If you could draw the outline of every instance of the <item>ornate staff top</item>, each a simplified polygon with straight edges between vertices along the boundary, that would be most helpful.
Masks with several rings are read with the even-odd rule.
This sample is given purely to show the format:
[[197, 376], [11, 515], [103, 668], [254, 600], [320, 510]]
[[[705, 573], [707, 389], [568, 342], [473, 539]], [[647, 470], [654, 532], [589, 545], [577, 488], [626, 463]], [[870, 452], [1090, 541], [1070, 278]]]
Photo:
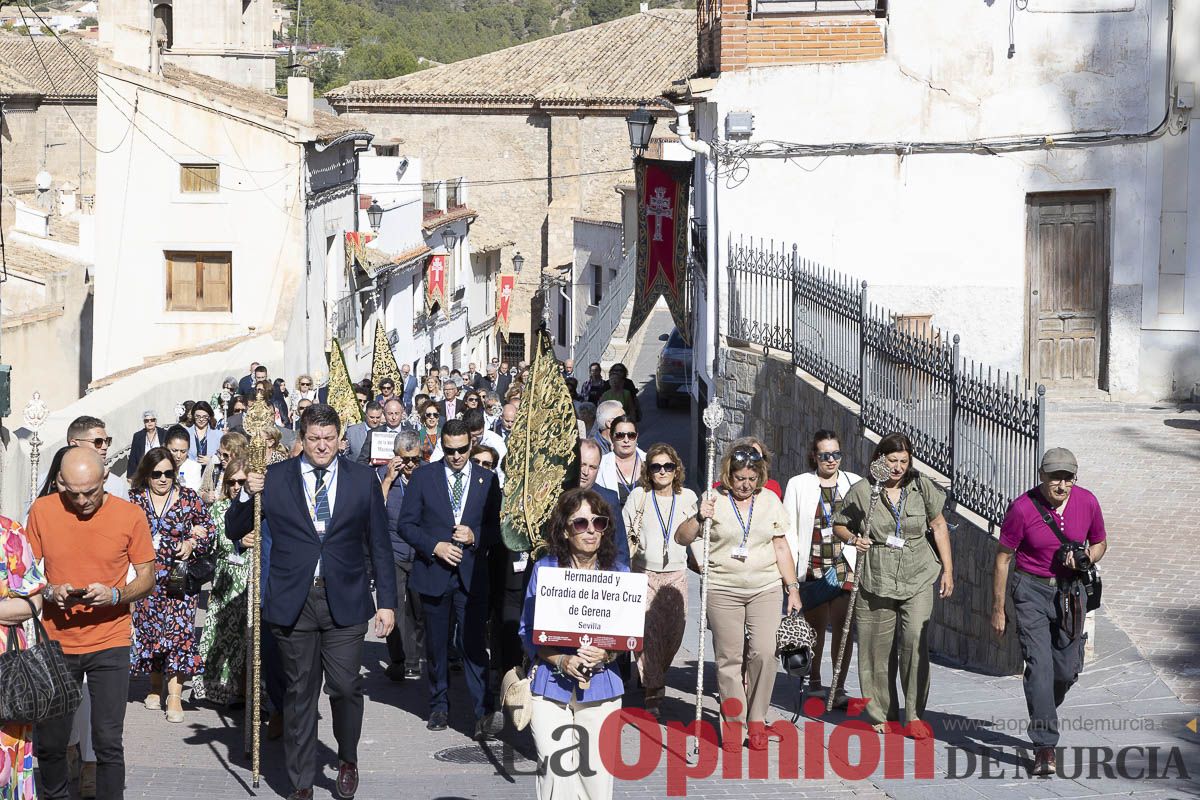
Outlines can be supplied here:
[[724, 420], [725, 411], [718, 398], [714, 397], [703, 413], [702, 418], [705, 426], [711, 435], [720, 427]]
[[256, 396], [247, 409], [243, 418], [243, 428], [252, 440], [248, 455], [248, 463], [249, 471], [261, 473], [266, 469], [267, 432], [274, 426], [274, 415], [271, 408], [266, 402], [261, 389], [256, 391]]
[[47, 418], [49, 414], [49, 409], [46, 403], [42, 399], [40, 392], [35, 391], [31, 399], [24, 409], [23, 416], [25, 425], [36, 434]]

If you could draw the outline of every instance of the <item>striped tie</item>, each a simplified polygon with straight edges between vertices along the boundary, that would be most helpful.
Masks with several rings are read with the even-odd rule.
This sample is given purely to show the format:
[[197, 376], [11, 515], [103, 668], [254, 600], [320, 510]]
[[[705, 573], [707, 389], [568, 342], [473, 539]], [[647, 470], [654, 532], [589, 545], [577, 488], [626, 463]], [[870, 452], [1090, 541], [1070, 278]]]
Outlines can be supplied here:
[[452, 501], [453, 511], [456, 517], [457, 517], [462, 507], [464, 484], [463, 486], [464, 477], [461, 471], [454, 473], [454, 483], [452, 489]]
[[[331, 517], [331, 512], [328, 494], [328, 487], [325, 483], [325, 476], [329, 470], [322, 468], [316, 468], [314, 471], [316, 482], [314, 508], [315, 517], [318, 522], [328, 523]], [[319, 530], [326, 527], [328, 526], [320, 526]]]

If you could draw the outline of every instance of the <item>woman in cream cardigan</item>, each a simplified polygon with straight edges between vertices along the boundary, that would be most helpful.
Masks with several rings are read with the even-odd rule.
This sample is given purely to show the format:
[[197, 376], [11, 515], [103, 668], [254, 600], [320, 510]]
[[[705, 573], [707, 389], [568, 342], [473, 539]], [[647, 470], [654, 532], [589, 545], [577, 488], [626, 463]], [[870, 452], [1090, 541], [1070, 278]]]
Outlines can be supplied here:
[[805, 615], [817, 635], [813, 650], [807, 693], [825, 696], [820, 673], [827, 627], [833, 623], [831, 662], [835, 664], [839, 647], [845, 650], [840, 674], [834, 676], [830, 690], [835, 693], [835, 707], [844, 708], [849, 701], [844, 686], [851, 659], [852, 637], [842, 638], [853, 574], [842, 556], [842, 542], [833, 535], [833, 520], [851, 486], [861, 479], [858, 475], [841, 470], [842, 454], [837, 434], [828, 430], [818, 430], [814, 435], [809, 451], [810, 472], [796, 476], [788, 482], [784, 496], [784, 504], [791, 526], [789, 539], [796, 565], [796, 575], [807, 584], [800, 589], [804, 597], [835, 591], [814, 584], [818, 582], [836, 583], [841, 588], [831, 601], [818, 604], [806, 602]]

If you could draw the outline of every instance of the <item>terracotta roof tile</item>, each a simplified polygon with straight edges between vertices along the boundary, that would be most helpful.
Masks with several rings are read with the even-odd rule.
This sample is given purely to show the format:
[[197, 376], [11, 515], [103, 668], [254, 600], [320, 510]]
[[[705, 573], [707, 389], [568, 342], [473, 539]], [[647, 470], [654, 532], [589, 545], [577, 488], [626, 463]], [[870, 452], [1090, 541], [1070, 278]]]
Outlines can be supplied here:
[[333, 104], [454, 105], [627, 106], [659, 97], [674, 81], [690, 77], [696, 73], [695, 11], [659, 8], [457, 62], [390, 79], [352, 82], [325, 95]]
[[49, 36], [32, 37], [0, 32], [0, 96], [33, 95], [55, 100], [96, 100], [96, 50], [74, 38], [64, 38], [59, 41]]

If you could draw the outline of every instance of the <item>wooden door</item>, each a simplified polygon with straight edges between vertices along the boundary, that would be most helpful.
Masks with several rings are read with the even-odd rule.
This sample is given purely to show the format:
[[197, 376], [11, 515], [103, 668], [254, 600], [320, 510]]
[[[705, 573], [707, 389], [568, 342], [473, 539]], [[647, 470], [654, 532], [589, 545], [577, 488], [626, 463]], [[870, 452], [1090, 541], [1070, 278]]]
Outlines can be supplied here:
[[1027, 283], [1028, 291], [1026, 351], [1027, 374], [1047, 387], [1071, 390], [1105, 389], [1103, 366], [1105, 354], [1106, 299], [1108, 287], [1107, 192], [1082, 192], [1028, 195], [1027, 203]]

